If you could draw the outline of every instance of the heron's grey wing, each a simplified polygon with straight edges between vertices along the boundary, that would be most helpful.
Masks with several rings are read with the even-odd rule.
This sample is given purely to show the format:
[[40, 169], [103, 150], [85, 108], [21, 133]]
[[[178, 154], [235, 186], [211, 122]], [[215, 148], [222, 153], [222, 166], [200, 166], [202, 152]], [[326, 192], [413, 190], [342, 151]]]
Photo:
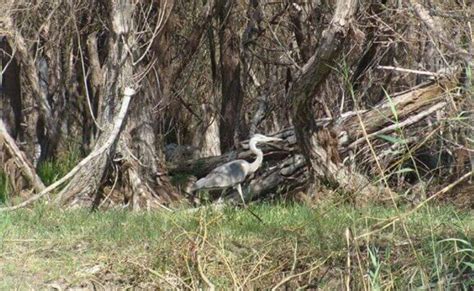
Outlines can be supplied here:
[[203, 189], [224, 188], [233, 186], [245, 180], [246, 175], [248, 171], [248, 162], [244, 160], [237, 160], [225, 164], [218, 167], [211, 171], [206, 177], [202, 178], [196, 182], [193, 188], [197, 190], [198, 189]]
[[249, 164], [246, 160], [238, 159], [240, 160], [231, 161], [213, 169], [210, 173], [220, 173], [228, 175], [232, 173], [241, 172], [245, 175], [246, 174], [248, 170]]

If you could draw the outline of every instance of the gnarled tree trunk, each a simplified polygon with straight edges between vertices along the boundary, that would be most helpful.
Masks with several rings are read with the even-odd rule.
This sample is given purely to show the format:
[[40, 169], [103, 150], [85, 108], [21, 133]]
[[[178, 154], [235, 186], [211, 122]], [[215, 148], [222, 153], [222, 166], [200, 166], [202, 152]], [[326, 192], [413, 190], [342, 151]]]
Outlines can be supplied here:
[[322, 86], [335, 63], [350, 28], [351, 21], [357, 9], [357, 0], [346, 1], [338, 0], [333, 18], [328, 28], [324, 31], [318, 47], [315, 53], [304, 67], [302, 73], [294, 83], [288, 94], [294, 105], [293, 116], [296, 136], [302, 151], [310, 166], [312, 193], [317, 193], [316, 182], [325, 181], [334, 187], [339, 186], [345, 191], [352, 193], [364, 190], [369, 195], [377, 192], [375, 188], [370, 187], [367, 179], [359, 174], [351, 172], [341, 164], [338, 146], [338, 133], [331, 126], [321, 127], [314, 120], [325, 117], [325, 112], [324, 108], [325, 104], [331, 104], [330, 100], [321, 99]]
[[[172, 186], [159, 173], [163, 172], [157, 149], [156, 130], [154, 126], [154, 106], [157, 102], [156, 98], [161, 96], [151, 93], [150, 89], [140, 91], [131, 103], [127, 120], [117, 121], [119, 98], [124, 87], [132, 85], [136, 86], [140, 84], [129, 84], [135, 77], [136, 69], [144, 67], [132, 65], [132, 57], [137, 57], [129, 50], [137, 45], [133, 29], [134, 11], [136, 4], [128, 1], [122, 1], [118, 3], [111, 1], [108, 7], [112, 34], [109, 39], [108, 56], [104, 65], [96, 70], [104, 72], [104, 78], [99, 80], [92, 80], [96, 84], [100, 84], [100, 99], [103, 100], [99, 118], [100, 133], [92, 153], [103, 147], [105, 142], [114, 137], [114, 142], [110, 144], [108, 149], [100, 154], [81, 169], [59, 195], [57, 201], [62, 204], [73, 205], [87, 201], [88, 205], [92, 202], [95, 207], [103, 204], [116, 202], [128, 204], [134, 209], [147, 208], [159, 205], [177, 198]], [[117, 122], [123, 122], [122, 129], [115, 138], [112, 131]], [[123, 193], [123, 198], [111, 194]], [[94, 47], [90, 46], [89, 51], [94, 53]], [[103, 196], [109, 193], [111, 197]], [[148, 84], [147, 88], [154, 88]]]

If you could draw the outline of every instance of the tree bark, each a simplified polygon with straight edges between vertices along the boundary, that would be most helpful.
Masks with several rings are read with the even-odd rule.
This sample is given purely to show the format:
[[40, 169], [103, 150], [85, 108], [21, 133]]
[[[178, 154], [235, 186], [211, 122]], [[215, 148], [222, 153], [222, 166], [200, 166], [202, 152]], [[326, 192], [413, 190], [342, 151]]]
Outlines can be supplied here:
[[[13, 164], [8, 170], [4, 168], [5, 172], [9, 177], [9, 179], [15, 190], [12, 192], [17, 194], [24, 190], [25, 186], [30, 186], [37, 192], [43, 191], [45, 187], [41, 180], [37, 175], [33, 166], [29, 163], [27, 159], [17, 146], [13, 138], [8, 133], [4, 124], [0, 118], [0, 153], [4, 151], [9, 155], [13, 162]], [[22, 182], [17, 181], [18, 177], [14, 174], [18, 171], [16, 170], [18, 169], [22, 177], [26, 180], [28, 185], [18, 185]], [[5, 167], [8, 164], [7, 157], [0, 155], [0, 159], [4, 164]]]
[[308, 40], [305, 35], [302, 23], [302, 9], [300, 1], [293, 0], [290, 9], [290, 19], [292, 26], [293, 32], [295, 36], [296, 42], [298, 46], [302, 61], [305, 63], [308, 61], [311, 55], [310, 52], [310, 47], [308, 43]]
[[[162, 202], [168, 202], [178, 197], [170, 183], [160, 173], [164, 172], [160, 163], [157, 148], [156, 129], [153, 125], [155, 104], [158, 102], [157, 97], [162, 97], [149, 90], [143, 90], [139, 92], [141, 102], [132, 102], [127, 120], [124, 115], [120, 116], [117, 105], [123, 88], [128, 85], [134, 77], [134, 68], [130, 48], [137, 43], [134, 32], [130, 30], [133, 25], [135, 4], [128, 1], [123, 1], [118, 3], [110, 2], [108, 7], [110, 24], [112, 31], [109, 41], [106, 61], [102, 67], [95, 69], [104, 73], [103, 79], [98, 73], [93, 75], [93, 83], [102, 101], [98, 121], [101, 132], [93, 149], [94, 153], [108, 144], [108, 148], [92, 159], [77, 172], [71, 181], [60, 193], [56, 201], [63, 205], [91, 205], [96, 208], [107, 203], [112, 206], [116, 203], [127, 204], [133, 209], [147, 208], [160, 206]], [[124, 123], [116, 133], [117, 122]], [[140, 65], [136, 65], [137, 70], [144, 68]], [[90, 44], [95, 42], [89, 39]], [[89, 51], [93, 52], [92, 45]], [[153, 88], [152, 85], [145, 88]], [[111, 138], [115, 141], [110, 143]]]
[[[198, 144], [199, 148], [200, 148], [199, 155], [200, 158], [213, 156], [217, 156], [221, 155], [219, 131], [218, 118], [217, 114], [213, 111], [213, 107], [208, 104], [202, 104], [201, 106], [204, 118], [199, 126], [199, 130], [200, 134], [195, 135], [196, 142], [193, 144]], [[210, 102], [214, 101], [215, 97], [210, 97]]]
[[[347, 169], [340, 166], [341, 160], [339, 156], [337, 134], [331, 127], [319, 127], [314, 120], [324, 117], [325, 112], [324, 108], [325, 104], [330, 104], [329, 100], [321, 99], [321, 88], [335, 63], [350, 27], [350, 23], [357, 8], [357, 1], [353, 0], [349, 1], [339, 0], [336, 5], [336, 9], [332, 20], [328, 28], [323, 32], [323, 36], [315, 53], [304, 67], [302, 73], [289, 90], [288, 95], [293, 104], [293, 118], [297, 140], [310, 167], [311, 179], [311, 192], [316, 193], [316, 182], [322, 180], [334, 186], [340, 185], [345, 191], [353, 193], [364, 187], [369, 183], [360, 175], [351, 174]], [[312, 107], [315, 102], [315, 108]]]
[[0, 37], [0, 60], [2, 63], [2, 69], [3, 73], [0, 77], [2, 78], [0, 92], [0, 118], [6, 122], [6, 126], [8, 127], [13, 138], [22, 137], [23, 130], [21, 126], [22, 116], [22, 103], [21, 96], [20, 73], [20, 68], [16, 60], [12, 55], [12, 50], [5, 37]]
[[236, 19], [234, 6], [236, 5], [236, 1], [226, 0], [219, 0], [218, 7], [218, 16], [221, 29], [219, 32], [220, 50], [220, 59], [221, 79], [222, 85], [221, 90], [222, 98], [220, 128], [221, 150], [224, 152], [237, 146], [238, 133], [240, 122], [240, 114], [243, 102], [244, 93], [241, 86], [241, 68], [239, 59], [240, 53], [240, 42], [236, 30]]
[[36, 124], [38, 141], [41, 146], [41, 153], [40, 157], [45, 158], [53, 153], [57, 147], [60, 135], [60, 124], [54, 115], [46, 91], [42, 89], [40, 79], [40, 74], [35, 63], [35, 58], [31, 54], [24, 38], [19, 30], [15, 27], [11, 18], [6, 19], [6, 26], [9, 33], [7, 37], [10, 47], [15, 48], [18, 62], [22, 64], [22, 69], [31, 89], [31, 95], [33, 96], [38, 107], [38, 121]]

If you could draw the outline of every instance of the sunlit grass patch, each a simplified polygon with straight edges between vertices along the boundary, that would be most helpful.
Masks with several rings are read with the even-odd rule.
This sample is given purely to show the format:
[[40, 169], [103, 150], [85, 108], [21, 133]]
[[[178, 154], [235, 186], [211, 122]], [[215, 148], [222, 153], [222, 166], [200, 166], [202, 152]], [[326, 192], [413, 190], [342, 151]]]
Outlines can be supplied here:
[[[110, 287], [127, 287], [208, 288], [205, 278], [217, 287], [224, 288], [242, 287], [249, 288], [267, 288], [279, 283], [292, 289], [301, 286], [331, 289], [343, 288], [345, 275], [350, 274], [350, 284], [355, 288], [424, 288], [438, 286], [445, 288], [467, 288], [472, 273], [474, 225], [472, 213], [459, 211], [451, 207], [441, 206], [426, 206], [404, 219], [409, 232], [407, 236], [399, 222], [390, 223], [397, 214], [394, 209], [377, 206], [360, 209], [347, 205], [323, 205], [313, 208], [298, 204], [281, 204], [249, 205], [264, 223], [260, 222], [245, 209], [226, 207], [221, 211], [208, 208], [192, 213], [185, 210], [172, 213], [166, 212], [136, 213], [123, 210], [92, 212], [82, 209], [64, 211], [39, 204], [32, 209], [23, 209], [16, 212], [0, 214], [0, 271], [4, 276], [2, 288], [31, 286], [40, 287], [52, 282], [66, 286], [78, 286], [86, 282], [98, 281]], [[23, 273], [31, 274], [26, 279], [29, 285], [18, 285], [14, 279]], [[345, 233], [349, 228], [354, 238], [348, 246]], [[348, 270], [347, 264], [348, 256], [352, 259]]]

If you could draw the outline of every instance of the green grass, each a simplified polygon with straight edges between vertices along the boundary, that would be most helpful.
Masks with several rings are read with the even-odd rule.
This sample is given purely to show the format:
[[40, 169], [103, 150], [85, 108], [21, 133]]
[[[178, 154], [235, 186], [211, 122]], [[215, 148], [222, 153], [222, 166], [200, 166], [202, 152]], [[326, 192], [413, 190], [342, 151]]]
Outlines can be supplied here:
[[[58, 157], [54, 159], [45, 161], [40, 164], [37, 169], [37, 173], [43, 183], [47, 186], [53, 183], [65, 175], [76, 166], [81, 157], [80, 150], [76, 143], [71, 142], [65, 147], [68, 149], [63, 152], [58, 154]], [[10, 203], [14, 204], [18, 202], [18, 193], [13, 193], [15, 188], [12, 184], [4, 170], [0, 169], [0, 206]]]
[[67, 147], [67, 150], [61, 153], [54, 159], [45, 161], [41, 163], [38, 167], [37, 171], [38, 175], [41, 179], [45, 185], [49, 185], [53, 183], [68, 173], [72, 169], [76, 166], [79, 161], [81, 157], [80, 150], [77, 145], [71, 142]]
[[[392, 288], [400, 289], [415, 288], [467, 289], [473, 284], [474, 222], [472, 213], [459, 211], [453, 208], [432, 206], [423, 208], [403, 221], [409, 230], [408, 238], [399, 222], [387, 225], [388, 219], [397, 216], [394, 210], [377, 206], [361, 209], [345, 206], [322, 205], [314, 209], [298, 204], [264, 204], [251, 207], [266, 223], [261, 224], [245, 210], [229, 207], [222, 211], [204, 210], [194, 213], [183, 211], [175, 213], [160, 212], [138, 213], [116, 210], [92, 213], [85, 210], [64, 211], [41, 205], [11, 213], [0, 213], [0, 289], [22, 288], [37, 288], [50, 286], [75, 287], [79, 286], [121, 288], [128, 287], [207, 288], [206, 279], [218, 288], [269, 288], [286, 278], [290, 279], [282, 285], [292, 289], [302, 286], [334, 290], [344, 288], [344, 278], [349, 277], [352, 288], [373, 290]], [[345, 234], [348, 227], [356, 238], [347, 245]], [[347, 268], [348, 255], [352, 261]]]
[[1, 170], [0, 171], [0, 205], [5, 203], [8, 200], [10, 191], [10, 186], [8, 180], [8, 178], [5, 173]]

